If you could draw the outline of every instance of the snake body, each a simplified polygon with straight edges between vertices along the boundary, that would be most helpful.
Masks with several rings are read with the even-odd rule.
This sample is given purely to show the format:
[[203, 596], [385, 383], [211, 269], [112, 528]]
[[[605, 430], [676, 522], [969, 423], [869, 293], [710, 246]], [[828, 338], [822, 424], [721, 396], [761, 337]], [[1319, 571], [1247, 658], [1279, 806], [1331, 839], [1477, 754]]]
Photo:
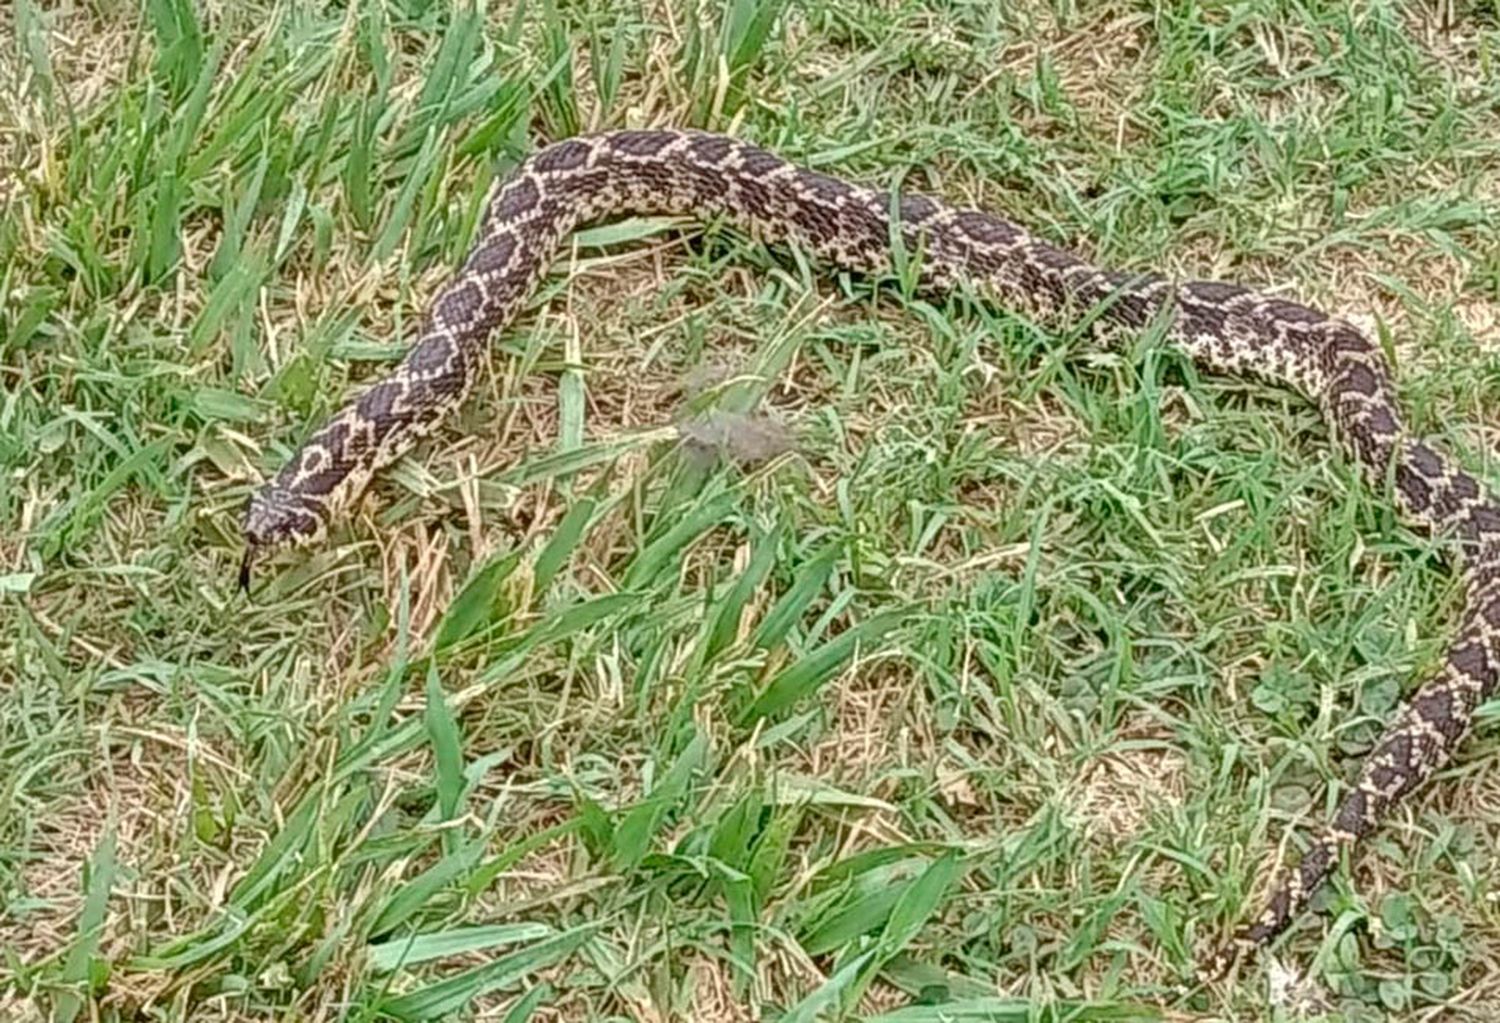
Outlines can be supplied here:
[[571, 230], [591, 220], [623, 214], [723, 218], [768, 241], [793, 241], [830, 266], [879, 276], [902, 266], [916, 270], [921, 288], [939, 293], [962, 288], [1051, 324], [1074, 326], [1082, 320], [1116, 333], [1164, 323], [1166, 339], [1209, 371], [1245, 375], [1292, 387], [1316, 403], [1339, 446], [1372, 488], [1390, 493], [1399, 517], [1410, 526], [1451, 541], [1466, 593], [1457, 628], [1439, 666], [1398, 711], [1328, 823], [1271, 892], [1262, 912], [1207, 958], [1201, 973], [1220, 977], [1243, 953], [1268, 943], [1286, 928], [1345, 852], [1373, 830], [1395, 803], [1447, 761], [1500, 679], [1500, 506], [1472, 475], [1405, 429], [1388, 365], [1379, 347], [1347, 323], [1304, 305], [1237, 285], [1211, 281], [1172, 282], [1157, 274], [1110, 271], [1038, 239], [1008, 220], [925, 196], [866, 188], [795, 165], [754, 145], [719, 135], [684, 131], [621, 131], [560, 141], [532, 153], [490, 195], [472, 251], [431, 303], [418, 340], [395, 369], [328, 420], [251, 500], [244, 518], [243, 586], [256, 553], [282, 544], [315, 542], [380, 468], [398, 457], [460, 405], [474, 384], [490, 336], [514, 317]]

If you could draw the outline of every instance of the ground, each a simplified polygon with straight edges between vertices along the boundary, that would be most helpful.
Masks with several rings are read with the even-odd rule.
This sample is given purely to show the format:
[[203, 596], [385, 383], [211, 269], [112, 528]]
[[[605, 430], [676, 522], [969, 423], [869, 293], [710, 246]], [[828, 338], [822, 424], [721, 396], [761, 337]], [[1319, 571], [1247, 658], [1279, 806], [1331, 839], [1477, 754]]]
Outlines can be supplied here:
[[[0, 1015], [20, 1019], [963, 1020], [1500, 1019], [1500, 775], [1486, 728], [1347, 865], [1284, 942], [1224, 983], [1179, 995], [1195, 958], [1245, 917], [1328, 808], [1400, 698], [1438, 659], [1458, 595], [1441, 546], [1405, 530], [1332, 448], [1316, 412], [1295, 393], [1201, 374], [1149, 335], [1112, 350], [1002, 311], [906, 297], [899, 287], [837, 278], [719, 225], [635, 221], [585, 232], [559, 259], [459, 419], [384, 476], [326, 546], [264, 565], [247, 597], [235, 591], [239, 510], [319, 420], [389, 363], [468, 244], [488, 185], [543, 141], [624, 125], [725, 130], [836, 174], [994, 209], [1107, 265], [1248, 282], [1342, 314], [1386, 341], [1412, 425], [1493, 482], [1500, 437], [1500, 12], [1492, 2], [1393, 3], [908, 0], [604, 0], [451, 6], [434, 0], [17, 2], [0, 13], [0, 687]], [[675, 426], [703, 407], [748, 416], [757, 440], [708, 459]]]

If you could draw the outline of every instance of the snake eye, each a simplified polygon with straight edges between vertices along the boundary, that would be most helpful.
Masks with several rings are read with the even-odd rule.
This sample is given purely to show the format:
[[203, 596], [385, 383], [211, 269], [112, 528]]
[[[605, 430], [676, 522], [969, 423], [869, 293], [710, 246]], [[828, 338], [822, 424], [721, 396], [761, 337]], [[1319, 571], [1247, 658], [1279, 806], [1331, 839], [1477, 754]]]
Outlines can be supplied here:
[[325, 524], [321, 506], [309, 498], [296, 495], [273, 484], [256, 493], [247, 506], [242, 525], [242, 532], [247, 544], [266, 550], [290, 544], [301, 544], [315, 542], [323, 536]]

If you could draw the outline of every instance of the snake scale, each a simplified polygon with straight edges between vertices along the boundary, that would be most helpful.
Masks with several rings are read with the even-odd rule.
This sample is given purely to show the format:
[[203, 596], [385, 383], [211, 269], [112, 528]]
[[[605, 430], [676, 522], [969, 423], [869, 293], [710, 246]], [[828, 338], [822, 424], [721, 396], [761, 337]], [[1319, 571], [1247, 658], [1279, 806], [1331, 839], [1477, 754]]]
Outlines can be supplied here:
[[1335, 440], [1376, 492], [1389, 492], [1402, 522], [1450, 542], [1466, 594], [1456, 631], [1437, 670], [1400, 708], [1325, 827], [1272, 890], [1262, 912], [1201, 964], [1202, 977], [1220, 977], [1246, 952], [1269, 943], [1288, 926], [1345, 852], [1373, 830], [1395, 803], [1447, 761], [1500, 679], [1500, 507], [1473, 476], [1406, 430], [1382, 350], [1349, 324], [1301, 304], [1225, 282], [1173, 282], [1160, 275], [1104, 270], [989, 213], [949, 205], [932, 197], [863, 187], [804, 168], [746, 142], [700, 131], [614, 131], [564, 140], [537, 150], [494, 188], [467, 260], [432, 300], [418, 339], [396, 368], [325, 423], [249, 502], [243, 523], [246, 548], [239, 581], [246, 587], [253, 558], [274, 546], [316, 542], [382, 466], [392, 462], [460, 405], [473, 386], [490, 336], [515, 316], [569, 233], [581, 224], [612, 215], [677, 215], [726, 220], [763, 239], [799, 244], [821, 263], [858, 273], [890, 274], [908, 252], [922, 288], [934, 294], [964, 289], [1049, 324], [1076, 326], [1082, 319], [1111, 334], [1164, 323], [1167, 340], [1209, 371], [1249, 376], [1293, 388], [1317, 404]]

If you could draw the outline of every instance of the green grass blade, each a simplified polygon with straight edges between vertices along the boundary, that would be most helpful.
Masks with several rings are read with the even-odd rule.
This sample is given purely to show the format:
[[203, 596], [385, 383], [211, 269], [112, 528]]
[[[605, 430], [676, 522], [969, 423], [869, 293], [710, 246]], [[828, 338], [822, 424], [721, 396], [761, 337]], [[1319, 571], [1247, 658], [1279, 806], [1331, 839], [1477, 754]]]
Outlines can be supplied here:
[[661, 828], [670, 812], [682, 798], [695, 772], [701, 769], [708, 750], [707, 736], [699, 734], [689, 743], [647, 798], [627, 813], [613, 834], [612, 864], [617, 871], [625, 871], [637, 866], [649, 850], [652, 841]]
[[283, 872], [293, 868], [302, 846], [312, 838], [312, 824], [317, 818], [323, 794], [321, 788], [315, 787], [306, 793], [296, 808], [286, 819], [284, 824], [228, 894], [228, 905], [247, 912], [257, 906], [268, 893], [275, 879]]
[[528, 975], [556, 964], [570, 955], [597, 933], [600, 925], [592, 924], [568, 930], [487, 964], [405, 994], [381, 1000], [376, 1007], [380, 1012], [400, 1020], [418, 1021], [448, 1017], [482, 995], [516, 984]]
[[74, 504], [59, 511], [54, 522], [45, 523], [40, 530], [44, 553], [49, 556], [71, 543], [80, 543], [83, 537], [98, 521], [111, 497], [133, 479], [140, 477], [149, 477], [156, 467], [157, 460], [170, 445], [170, 438], [163, 438], [137, 448], [121, 459], [84, 495]]
[[14, 11], [14, 34], [18, 47], [28, 62], [45, 107], [51, 112], [53, 107], [56, 84], [44, 22], [34, 0], [16, 0]]
[[563, 451], [531, 459], [494, 477], [496, 482], [514, 486], [519, 486], [551, 479], [565, 479], [583, 471], [616, 461], [623, 454], [675, 434], [675, 430], [668, 428], [638, 433], [587, 444], [575, 450]]
[[[270, 164], [269, 155], [261, 153], [252, 171], [225, 184], [225, 201], [230, 211], [224, 222], [224, 229], [210, 267], [210, 276], [217, 281], [240, 269], [240, 256], [247, 233], [262, 195], [262, 190]], [[234, 189], [241, 179], [243, 184], [236, 194]]]
[[199, 353], [251, 308], [253, 301], [265, 279], [266, 269], [256, 253], [235, 260], [229, 270], [213, 288], [203, 309], [190, 331], [187, 343], [188, 351]]
[[736, 579], [730, 590], [714, 609], [710, 628], [705, 634], [698, 655], [699, 662], [705, 663], [713, 658], [735, 639], [745, 606], [764, 581], [775, 561], [786, 533], [785, 527], [780, 524], [770, 533], [758, 538], [753, 550], [749, 564]]
[[[60, 979], [65, 984], [87, 995], [92, 986], [95, 959], [106, 918], [108, 903], [116, 873], [116, 831], [112, 821], [106, 828], [89, 860], [85, 874], [85, 901], [77, 923], [78, 935], [68, 953]], [[85, 997], [81, 994], [70, 991], [58, 994], [52, 1018], [62, 1023], [72, 1023], [85, 1006]]]
[[507, 1012], [503, 1019], [502, 1023], [527, 1023], [542, 1004], [553, 997], [555, 992], [550, 985], [544, 983], [530, 990], [518, 1000]]
[[738, 110], [745, 98], [744, 86], [750, 70], [760, 58], [782, 13], [785, 0], [732, 0], [725, 13], [720, 35], [719, 50], [729, 75], [728, 88], [720, 114], [731, 114]]
[[882, 614], [852, 627], [790, 665], [771, 680], [741, 717], [742, 725], [773, 716], [808, 696], [829, 679], [848, 662], [863, 643], [875, 644], [888, 632], [900, 625], [907, 617], [907, 613], [896, 611]]
[[362, 230], [368, 230], [373, 220], [374, 210], [371, 187], [377, 117], [375, 102], [366, 96], [361, 100], [355, 119], [355, 127], [341, 177], [345, 201], [357, 226]]
[[884, 925], [902, 894], [902, 889], [897, 886], [877, 889], [853, 898], [818, 923], [801, 938], [799, 944], [808, 955], [817, 956], [833, 953], [844, 948], [862, 936], [873, 933]]
[[164, 165], [182, 170], [190, 183], [192, 178], [186, 167], [187, 157], [199, 135], [208, 103], [220, 70], [220, 63], [228, 42], [222, 38], [214, 42], [212, 49], [203, 60], [197, 72], [191, 91], [177, 112], [174, 121], [172, 138], [163, 155]]
[[[435, 770], [435, 788], [440, 821], [450, 821], [457, 817], [465, 787], [462, 746], [457, 724], [447, 703], [446, 694], [439, 679], [435, 665], [429, 663], [427, 675], [425, 719], [430, 743], [433, 751]], [[456, 852], [457, 833], [450, 828], [443, 833], [450, 855]]]
[[433, 111], [449, 102], [456, 88], [460, 72], [471, 60], [475, 43], [481, 36], [480, 12], [477, 6], [456, 6], [451, 13], [436, 54], [432, 59], [416, 104], [418, 111]]
[[468, 582], [449, 606], [439, 625], [433, 648], [440, 652], [483, 629], [493, 626], [504, 620], [511, 610], [503, 598], [504, 588], [521, 559], [520, 551], [508, 551], [492, 557]]
[[459, 882], [478, 860], [483, 851], [483, 843], [476, 842], [456, 850], [448, 851], [430, 867], [396, 889], [381, 905], [369, 929], [370, 937], [384, 937], [423, 909], [448, 887]]
[[845, 993], [845, 1005], [854, 1005], [885, 963], [903, 951], [942, 906], [950, 889], [962, 871], [961, 861], [955, 852], [949, 851], [933, 862], [918, 876], [901, 888], [874, 948], [874, 954], [868, 961], [859, 978]]
[[598, 507], [599, 499], [592, 494], [573, 500], [547, 542], [537, 554], [532, 571], [532, 584], [534, 593], [539, 597], [546, 592], [557, 574], [574, 553]]
[[573, 42], [553, 0], [542, 0], [542, 43], [544, 51], [556, 73], [549, 76], [540, 93], [542, 111], [551, 131], [552, 138], [567, 138], [578, 134], [581, 121], [572, 71]]
[[962, 873], [962, 863], [957, 853], [950, 851], [935, 861], [905, 889], [893, 910], [879, 941], [883, 957], [890, 957], [903, 950], [941, 906], [949, 890]]
[[793, 584], [766, 615], [752, 636], [751, 644], [762, 649], [769, 649], [781, 643], [794, 625], [801, 620], [807, 609], [822, 593], [842, 552], [840, 546], [831, 544], [803, 563]]
[[782, 1023], [810, 1023], [824, 1017], [825, 1012], [834, 1009], [844, 996], [844, 992], [855, 984], [862, 970], [873, 955], [873, 951], [868, 951], [853, 958], [824, 982], [788, 1010], [781, 1019]]
[[181, 204], [184, 197], [184, 189], [177, 170], [173, 168], [163, 168], [158, 179], [155, 194], [151, 201], [147, 252], [143, 271], [145, 283], [158, 284], [176, 267], [182, 252], [180, 229]]
[[192, 0], [147, 0], [146, 12], [156, 40], [157, 70], [168, 83], [174, 95], [183, 95], [198, 77], [204, 57], [204, 43], [202, 31]]
[[382, 973], [415, 966], [431, 960], [463, 955], [548, 937], [555, 933], [553, 928], [542, 923], [524, 922], [523, 923], [468, 927], [407, 936], [369, 945], [368, 950], [372, 967]]
[[666, 574], [671, 574], [671, 568], [682, 554], [686, 546], [710, 529], [723, 523], [742, 498], [736, 491], [727, 491], [698, 504], [681, 515], [668, 517], [669, 527], [642, 549], [625, 573], [624, 584], [627, 588], [644, 589]]
[[440, 150], [436, 143], [439, 136], [437, 125], [428, 129], [420, 149], [418, 158], [397, 195], [392, 211], [371, 250], [371, 258], [378, 263], [389, 258], [399, 244], [411, 219], [417, 198], [440, 159]]

